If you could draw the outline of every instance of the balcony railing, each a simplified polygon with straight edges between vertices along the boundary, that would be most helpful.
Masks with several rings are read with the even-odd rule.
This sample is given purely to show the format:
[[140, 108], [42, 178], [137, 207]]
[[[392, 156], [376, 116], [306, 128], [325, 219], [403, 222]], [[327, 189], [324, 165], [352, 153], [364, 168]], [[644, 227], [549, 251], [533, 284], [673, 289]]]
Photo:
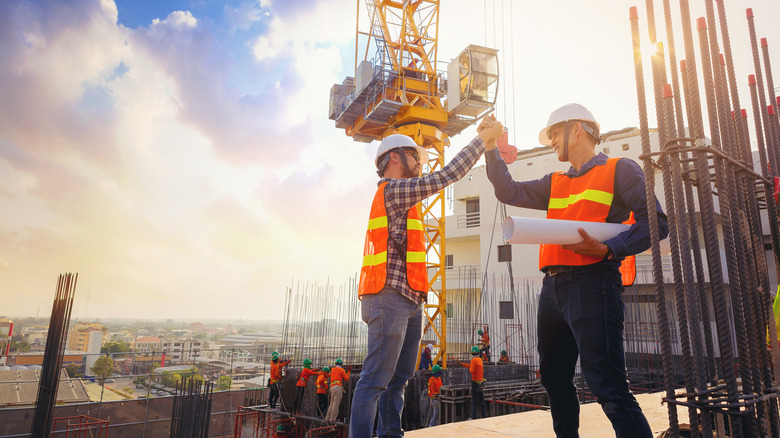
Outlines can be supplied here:
[[474, 212], [472, 213], [468, 213], [461, 215], [457, 215], [457, 228], [466, 228], [479, 227], [480, 223], [480, 212]]

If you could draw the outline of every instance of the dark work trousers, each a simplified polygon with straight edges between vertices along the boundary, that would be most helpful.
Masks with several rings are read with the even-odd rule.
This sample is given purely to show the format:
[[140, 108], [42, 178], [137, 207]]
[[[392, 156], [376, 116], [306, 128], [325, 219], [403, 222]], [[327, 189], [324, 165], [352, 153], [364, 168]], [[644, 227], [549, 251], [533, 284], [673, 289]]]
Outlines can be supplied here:
[[279, 390], [278, 382], [274, 383], [270, 383], [270, 387], [268, 403], [271, 409], [275, 409], [276, 407], [276, 403], [280, 395]]
[[317, 393], [318, 413], [317, 413], [320, 418], [324, 418], [327, 412], [328, 404], [328, 399], [327, 394], [325, 394]]
[[578, 437], [579, 417], [579, 402], [573, 381], [578, 355], [586, 383], [612, 424], [618, 438], [652, 437], [651, 429], [636, 400], [629, 390], [626, 372], [623, 337], [625, 307], [622, 298], [623, 288], [619, 271], [616, 267], [601, 266], [597, 267], [585, 267], [551, 276], [547, 274], [543, 281], [537, 316], [538, 343], [541, 382], [548, 394], [554, 430], [558, 438]]
[[486, 409], [486, 405], [484, 397], [484, 392], [482, 384], [472, 380], [471, 393], [471, 419], [477, 419], [477, 408], [478, 404], [480, 407], [482, 418], [487, 418]]
[[302, 403], [306, 387], [304, 386], [297, 386], [296, 397], [294, 401], [294, 406], [293, 411], [299, 411], [300, 406]]

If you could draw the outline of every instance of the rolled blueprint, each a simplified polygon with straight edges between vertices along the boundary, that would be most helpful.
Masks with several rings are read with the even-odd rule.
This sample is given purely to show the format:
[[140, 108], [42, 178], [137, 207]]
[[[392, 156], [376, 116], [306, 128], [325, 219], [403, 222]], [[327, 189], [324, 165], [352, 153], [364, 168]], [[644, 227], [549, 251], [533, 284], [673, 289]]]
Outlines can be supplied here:
[[510, 216], [505, 219], [502, 229], [503, 238], [514, 244], [574, 244], [582, 242], [584, 238], [577, 232], [578, 228], [582, 228], [593, 237], [601, 242], [616, 236], [630, 228], [628, 224], [607, 223], [538, 218], [516, 217]]

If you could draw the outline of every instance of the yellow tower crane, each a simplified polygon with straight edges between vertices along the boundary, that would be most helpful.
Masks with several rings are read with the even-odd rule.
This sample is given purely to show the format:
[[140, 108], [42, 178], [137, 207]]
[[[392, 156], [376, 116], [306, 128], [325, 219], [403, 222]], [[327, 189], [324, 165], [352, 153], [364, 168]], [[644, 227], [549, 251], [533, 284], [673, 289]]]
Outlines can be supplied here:
[[[356, 63], [355, 77], [346, 77], [342, 84], [334, 84], [330, 92], [329, 118], [356, 141], [369, 142], [397, 133], [408, 135], [429, 152], [429, 162], [424, 172], [433, 172], [444, 167], [444, 149], [449, 143], [449, 137], [456, 135], [493, 110], [498, 89], [498, 62], [496, 49], [470, 45], [442, 71], [437, 70], [437, 55], [440, 0], [363, 0], [369, 20], [369, 30], [360, 30], [361, 6], [357, 0]], [[425, 307], [426, 323], [422, 339], [430, 339], [433, 331], [439, 351], [433, 361], [447, 366], [445, 246], [445, 199], [443, 190], [421, 203], [426, 232], [426, 247], [430, 292]], [[364, 58], [358, 63], [358, 49], [365, 46]]]

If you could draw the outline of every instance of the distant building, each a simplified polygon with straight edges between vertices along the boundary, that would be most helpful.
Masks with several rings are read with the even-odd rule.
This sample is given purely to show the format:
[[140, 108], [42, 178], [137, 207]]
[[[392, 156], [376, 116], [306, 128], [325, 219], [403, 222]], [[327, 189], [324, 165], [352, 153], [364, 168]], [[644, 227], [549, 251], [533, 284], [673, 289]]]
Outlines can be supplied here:
[[166, 361], [174, 362], [191, 362], [200, 355], [200, 353], [203, 349], [203, 342], [200, 340], [189, 338], [177, 338], [173, 339], [163, 339], [161, 343], [161, 349], [166, 355]]
[[[445, 277], [447, 293], [447, 342], [449, 352], [466, 352], [476, 340], [474, 333], [483, 325], [474, 325], [476, 321], [491, 327], [491, 334], [506, 337], [507, 346], [511, 343], [510, 356], [519, 358], [523, 354], [535, 355], [534, 348], [523, 348], [522, 330], [528, 330], [528, 324], [521, 328], [520, 322], [534, 324], [533, 314], [521, 321], [518, 316], [527, 302], [513, 301], [515, 295], [509, 295], [509, 272], [513, 277], [515, 291], [532, 291], [539, 292], [543, 275], [539, 270], [539, 244], [511, 244], [503, 248], [502, 224], [506, 216], [546, 218], [546, 211], [523, 208], [506, 205], [504, 212], [496, 198], [492, 184], [488, 179], [485, 165], [475, 167], [449, 189], [446, 202], [453, 211], [445, 217], [446, 236]], [[516, 160], [508, 166], [509, 172], [516, 181], [536, 180], [553, 171], [568, 171], [570, 164], [559, 161], [554, 149], [548, 145], [518, 152]], [[596, 146], [596, 153], [604, 153], [611, 157], [621, 157], [631, 159], [642, 165], [642, 146], [638, 127], [604, 133], [602, 143]], [[649, 250], [636, 255], [637, 277], [634, 286], [636, 298], [635, 308], [639, 315], [653, 314], [655, 308], [652, 254]], [[660, 243], [660, 253], [664, 278], [670, 284], [672, 275], [669, 238]], [[667, 212], [664, 193], [663, 176], [660, 170], [652, 169], [656, 195]], [[641, 339], [640, 322], [626, 329], [626, 340]], [[659, 151], [657, 130], [651, 128], [649, 136], [651, 152]], [[483, 294], [493, 294], [483, 302], [498, 304], [490, 313], [481, 307]], [[774, 269], [769, 269], [771, 288], [777, 288], [777, 279]], [[770, 245], [766, 252], [769, 267], [773, 265], [774, 258]], [[434, 279], [433, 288], [441, 289], [441, 277]], [[705, 264], [704, 242], [700, 240], [700, 251]], [[502, 317], [505, 303], [512, 317]], [[719, 208], [716, 202], [715, 211], [720, 229]], [[760, 236], [765, 243], [771, 243], [770, 236]], [[762, 212], [762, 221], [767, 225], [766, 212]], [[709, 271], [705, 265], [705, 279], [709, 281]], [[725, 260], [722, 269], [727, 277]], [[754, 155], [754, 162], [760, 161]]]
[[0, 365], [5, 365], [8, 359], [7, 356], [10, 351], [11, 339], [13, 331], [13, 321], [9, 319], [4, 317], [0, 317]]
[[87, 352], [89, 348], [90, 338], [90, 333], [96, 331], [102, 332], [101, 346], [105, 343], [108, 337], [106, 327], [99, 323], [78, 322], [68, 333], [68, 349], [74, 351]]
[[[40, 367], [31, 369], [0, 370], [0, 408], [16, 406], [33, 406], [37, 399], [40, 376]], [[80, 379], [69, 379], [64, 369], [61, 369], [56, 401], [58, 405], [69, 403], [85, 403], [91, 401]]]
[[134, 352], [153, 352], [155, 351], [160, 352], [162, 348], [162, 342], [161, 338], [152, 336], [145, 336], [135, 340], [132, 348]]

